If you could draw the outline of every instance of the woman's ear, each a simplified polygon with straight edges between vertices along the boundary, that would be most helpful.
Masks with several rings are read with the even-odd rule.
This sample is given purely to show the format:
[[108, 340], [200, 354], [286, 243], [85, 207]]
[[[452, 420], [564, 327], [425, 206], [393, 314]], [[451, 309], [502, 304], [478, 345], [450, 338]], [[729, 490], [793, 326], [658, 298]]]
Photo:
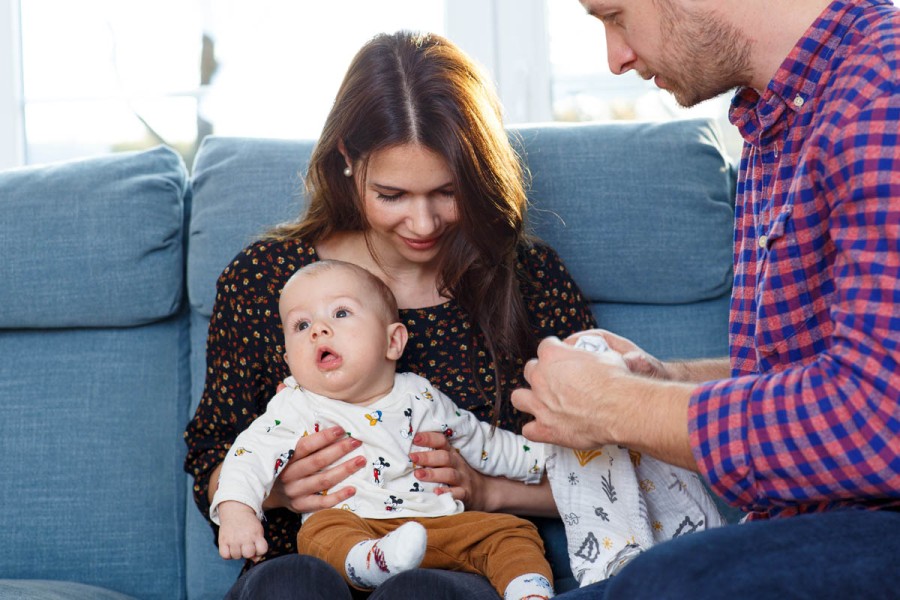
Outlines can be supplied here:
[[404, 324], [397, 322], [389, 324], [387, 329], [388, 339], [388, 346], [386, 356], [389, 360], [398, 360], [402, 355], [408, 340], [408, 332]]
[[353, 166], [353, 162], [348, 153], [344, 144], [343, 140], [338, 140], [338, 150], [342, 156], [343, 156], [346, 168], [352, 173]]

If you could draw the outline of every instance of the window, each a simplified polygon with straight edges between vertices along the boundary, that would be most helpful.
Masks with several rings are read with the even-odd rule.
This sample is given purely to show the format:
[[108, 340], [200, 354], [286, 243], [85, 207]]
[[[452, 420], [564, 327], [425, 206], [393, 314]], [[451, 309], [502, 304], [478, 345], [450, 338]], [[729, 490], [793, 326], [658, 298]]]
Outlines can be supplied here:
[[377, 32], [401, 29], [428, 30], [448, 36], [493, 73], [509, 124], [551, 120], [666, 119], [705, 115], [719, 120], [731, 156], [738, 156], [742, 140], [727, 120], [728, 94], [688, 110], [678, 107], [671, 96], [633, 74], [614, 76], [608, 71], [603, 26], [587, 15], [578, 0], [325, 0], [78, 0], [0, 0], [0, 168], [168, 143], [182, 152], [189, 165], [199, 139], [208, 133], [289, 138], [316, 138], [349, 60], [363, 42]]
[[669, 93], [657, 88], [652, 81], [645, 81], [632, 72], [621, 75], [613, 75], [608, 68], [604, 28], [600, 21], [587, 15], [579, 2], [552, 2], [548, 4], [548, 26], [550, 45], [551, 90], [554, 120], [561, 121], [616, 120], [663, 120], [690, 117], [704, 117], [716, 119], [720, 124], [728, 151], [732, 157], [739, 157], [743, 139], [726, 118], [731, 96], [727, 94], [688, 109], [680, 107]]
[[414, 0], [321, 2], [213, 0], [79, 0], [21, 0], [21, 22], [26, 162], [35, 163], [166, 143], [180, 150], [189, 163], [199, 139], [206, 134], [293, 138], [316, 138], [347, 66], [356, 50], [375, 33], [406, 28], [444, 32], [444, 4], [442, 0]]

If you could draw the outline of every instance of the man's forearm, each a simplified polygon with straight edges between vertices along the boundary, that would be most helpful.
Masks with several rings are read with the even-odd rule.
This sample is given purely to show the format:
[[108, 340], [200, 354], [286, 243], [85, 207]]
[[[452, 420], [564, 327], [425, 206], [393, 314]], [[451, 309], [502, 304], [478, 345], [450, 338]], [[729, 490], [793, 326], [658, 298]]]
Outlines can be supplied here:
[[715, 359], [706, 359], [666, 362], [667, 369], [671, 374], [674, 381], [689, 383], [698, 383], [729, 378], [731, 374], [730, 361], [726, 358], [719, 358]]
[[694, 471], [699, 470], [692, 451], [688, 426], [688, 409], [694, 385], [635, 377], [630, 377], [617, 383], [628, 388], [617, 396], [628, 400], [620, 405], [621, 419], [617, 419], [617, 431], [613, 431], [616, 442], [633, 450], [648, 454], [662, 461]]

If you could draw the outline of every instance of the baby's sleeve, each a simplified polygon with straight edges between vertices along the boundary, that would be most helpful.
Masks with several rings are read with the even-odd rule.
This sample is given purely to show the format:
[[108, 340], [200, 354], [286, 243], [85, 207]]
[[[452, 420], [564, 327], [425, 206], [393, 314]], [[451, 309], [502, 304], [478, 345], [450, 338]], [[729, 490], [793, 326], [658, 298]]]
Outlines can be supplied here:
[[540, 483], [544, 470], [546, 455], [546, 448], [544, 444], [529, 441], [522, 436], [507, 430], [493, 427], [489, 424], [479, 420], [474, 414], [458, 407], [447, 397], [438, 390], [434, 390], [435, 401], [434, 405], [435, 417], [451, 445], [458, 450], [470, 465], [482, 473], [492, 476], [501, 476], [531, 484]]
[[252, 507], [259, 519], [263, 518], [262, 504], [270, 492], [275, 480], [290, 460], [303, 430], [303, 424], [299, 422], [296, 414], [287, 407], [292, 390], [285, 389], [273, 398], [264, 414], [254, 420], [248, 428], [239, 434], [223, 462], [218, 485], [210, 509], [210, 519], [219, 525], [218, 506], [224, 501], [237, 501]]

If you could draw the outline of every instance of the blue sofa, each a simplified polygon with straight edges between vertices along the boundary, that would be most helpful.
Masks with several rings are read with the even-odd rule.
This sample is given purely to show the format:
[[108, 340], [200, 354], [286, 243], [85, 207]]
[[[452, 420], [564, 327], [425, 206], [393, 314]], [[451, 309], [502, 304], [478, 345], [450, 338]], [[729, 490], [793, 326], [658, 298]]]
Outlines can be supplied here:
[[[201, 393], [205, 373], [204, 349], [216, 278], [229, 259], [269, 225], [298, 215], [303, 201], [302, 176], [313, 142], [207, 137], [189, 173], [179, 156], [166, 148], [0, 172], [0, 237], [6, 255], [0, 268], [0, 454], [4, 463], [0, 496], [0, 532], [5, 547], [0, 560], [0, 598], [220, 599], [237, 575], [240, 564], [219, 559], [210, 530], [192, 503], [189, 478], [182, 472], [184, 428]], [[531, 171], [531, 218], [535, 231], [559, 250], [604, 326], [628, 336], [661, 357], [721, 356], [726, 353], [728, 295], [730, 291], [733, 170], [723, 152], [715, 125], [702, 119], [659, 124], [649, 123], [532, 126], [510, 131]]]

